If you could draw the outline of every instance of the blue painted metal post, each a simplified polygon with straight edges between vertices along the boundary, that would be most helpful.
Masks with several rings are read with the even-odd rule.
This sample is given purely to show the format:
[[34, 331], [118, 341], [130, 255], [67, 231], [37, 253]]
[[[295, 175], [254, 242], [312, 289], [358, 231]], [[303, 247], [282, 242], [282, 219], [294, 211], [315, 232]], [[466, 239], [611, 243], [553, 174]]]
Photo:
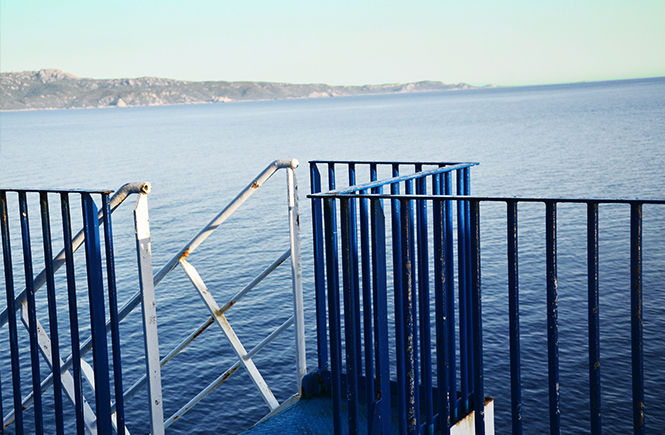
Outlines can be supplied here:
[[587, 204], [587, 233], [588, 275], [588, 314], [589, 336], [589, 369], [590, 391], [590, 418], [592, 435], [601, 435], [601, 416], [600, 359], [599, 296], [598, 265], [599, 260], [598, 253], [598, 203], [591, 202]]
[[[352, 275], [353, 295], [355, 299], [354, 304], [354, 319], [356, 327], [355, 334], [355, 348], [354, 355], [356, 359], [355, 363], [357, 368], [356, 374], [359, 379], [362, 375], [362, 339], [360, 306], [359, 271], [358, 240], [357, 235], [357, 218], [356, 213], [357, 209], [355, 201], [349, 201], [349, 229], [351, 238], [349, 240], [350, 244], [351, 264], [350, 264]], [[356, 185], [355, 164], [351, 163], [348, 166], [349, 185]]]
[[556, 201], [546, 201], [546, 258], [547, 280], [547, 318], [548, 340], [548, 367], [549, 389], [550, 429], [550, 435], [557, 435], [561, 433], [560, 422], [559, 364], [558, 323], [558, 299], [556, 225]]
[[37, 332], [36, 307], [35, 300], [35, 291], [33, 279], [33, 271], [28, 212], [27, 200], [25, 190], [19, 193], [19, 205], [23, 248], [24, 268], [24, 274], [26, 278], [26, 296], [28, 312], [28, 323], [30, 342], [30, 354], [33, 392], [34, 400], [33, 404], [35, 416], [35, 431], [36, 435], [43, 435], [43, 415], [41, 391], [41, 382], [39, 364], [39, 348]]
[[[363, 302], [363, 330], [364, 334], [363, 341], [364, 345], [365, 367], [365, 384], [366, 402], [370, 417], [374, 414], [372, 409], [375, 396], [374, 393], [374, 357], [373, 359], [374, 343], [372, 325], [372, 280], [370, 272], [371, 267], [370, 246], [369, 211], [369, 202], [367, 198], [363, 198], [359, 200], [360, 202], [360, 223], [361, 245], [362, 284]], [[372, 424], [371, 419], [368, 419], [368, 425]], [[360, 193], [366, 194], [367, 190]]]
[[[323, 234], [323, 222], [322, 203], [321, 199], [313, 198], [312, 203], [313, 248], [314, 254], [315, 291], [317, 328], [318, 367], [321, 368], [329, 367], [327, 333], [325, 282], [324, 247]], [[321, 177], [320, 172], [316, 163], [310, 163], [310, 171], [311, 187], [312, 193], [317, 193], [321, 192]]]
[[[475, 356], [474, 358], [475, 349], [473, 341], [473, 327], [472, 292], [472, 266], [471, 246], [472, 240], [471, 211], [470, 204], [467, 200], [462, 202], [465, 217], [464, 221], [465, 227], [465, 240], [464, 238], [466, 268], [467, 272], [465, 282], [467, 309], [466, 327], [467, 329], [467, 347], [468, 353], [467, 360], [469, 365], [468, 370], [469, 379], [468, 382], [470, 395], [473, 391], [474, 387], [474, 370]], [[458, 171], [458, 175], [464, 178], [462, 195], [469, 196], [471, 193], [470, 185], [471, 181], [470, 174], [470, 168], [466, 167]]]
[[402, 316], [404, 327], [404, 336], [402, 337], [404, 350], [404, 368], [405, 374], [404, 383], [406, 403], [406, 418], [407, 434], [412, 435], [419, 433], [419, 412], [417, 399], [418, 377], [417, 379], [416, 344], [417, 339], [416, 330], [416, 320], [414, 314], [415, 302], [412, 290], [414, 278], [413, 249], [412, 215], [410, 201], [402, 200], [400, 206], [401, 212], [400, 221], [401, 225], [402, 289], [402, 311], [396, 314]]
[[[418, 432], [420, 432], [420, 394], [419, 345], [418, 312], [417, 277], [416, 239], [417, 235], [415, 229], [416, 220], [415, 215], [415, 201], [406, 201], [406, 209], [402, 204], [403, 213], [407, 213], [407, 221], [409, 237], [406, 245], [409, 251], [408, 256], [410, 264], [408, 281], [409, 285], [406, 289], [408, 292], [408, 303], [410, 307], [412, 327], [410, 325], [411, 330], [407, 330], [407, 336], [412, 334], [413, 338], [413, 361], [410, 362], [413, 372], [414, 398], [414, 409], [415, 421]], [[414, 180], [407, 180], [405, 184], [406, 195], [414, 195]], [[409, 378], [410, 374], [407, 370], [407, 381], [410, 382]]]
[[60, 360], [57, 313], [54, 273], [52, 262], [53, 257], [50, 224], [50, 219], [48, 197], [47, 192], [40, 192], [40, 205], [42, 228], [42, 234], [45, 264], [50, 336], [51, 344], [51, 361], [53, 378], [55, 417], [55, 428], [58, 435], [64, 434], [63, 406], [62, 393], [62, 379], [60, 367]]
[[[396, 366], [398, 417], [399, 433], [403, 435], [407, 433], [407, 421], [406, 416], [407, 412], [406, 385], [405, 354], [405, 320], [403, 316], [403, 291], [407, 291], [403, 288], [403, 273], [402, 260], [403, 252], [402, 246], [400, 201], [396, 199], [391, 199], [391, 206], [392, 240], [393, 254], [393, 270], [395, 325], [396, 349]], [[399, 185], [395, 183], [391, 185], [391, 195], [399, 194]], [[394, 163], [392, 167], [393, 173], [393, 178], [399, 176], [399, 165]]]
[[108, 290], [109, 300], [109, 312], [111, 331], [112, 350], [114, 379], [115, 404], [117, 433], [123, 434], [125, 426], [124, 403], [124, 395], [122, 379], [122, 368], [121, 357], [117, 295], [115, 275], [115, 267], [113, 245], [113, 238], [111, 218], [111, 210], [108, 193], [102, 194], [102, 202], [104, 213], [104, 234], [106, 258]]
[[643, 361], [643, 322], [642, 265], [642, 203], [631, 203], [631, 345], [633, 413], [634, 435], [645, 435], [644, 408], [644, 384]]
[[471, 236], [470, 251], [471, 271], [470, 269], [471, 287], [472, 336], [473, 344], [473, 354], [474, 362], [473, 366], [474, 376], [473, 388], [474, 406], [474, 413], [475, 435], [485, 435], [484, 416], [484, 386], [483, 363], [482, 340], [481, 265], [480, 242], [480, 208], [479, 201], [475, 200], [469, 203]]
[[99, 435], [112, 435], [111, 422], [110, 387], [109, 382], [104, 299], [103, 277], [101, 261], [101, 252], [99, 232], [98, 211], [90, 194], [83, 192], [82, 197], [83, 216], [85, 237], [85, 245], [88, 280], [88, 291], [90, 307], [91, 327], [91, 334], [93, 338], [93, 360], [95, 384], [95, 400], [97, 416], [97, 426]]
[[356, 330], [359, 326], [356, 317], [356, 300], [353, 263], [354, 258], [353, 247], [353, 219], [351, 215], [352, 209], [347, 198], [342, 198], [340, 202], [340, 214], [342, 238], [342, 264], [343, 286], [344, 314], [345, 347], [346, 351], [346, 385], [348, 413], [348, 435], [354, 435], [358, 433], [358, 373], [359, 367], [357, 363], [357, 341]]
[[[433, 202], [433, 233], [434, 255], [434, 280], [435, 302], [436, 345], [437, 365], [437, 397], [438, 405], [439, 429], [442, 434], [448, 435], [451, 423], [450, 414], [450, 392], [449, 378], [450, 362], [448, 356], [447, 340], [449, 336], [448, 303], [446, 291], [447, 287], [445, 272], [446, 268], [446, 233], [444, 225], [445, 209], [445, 201], [438, 200]], [[441, 195], [443, 187], [441, 174], [437, 174], [433, 178], [432, 192], [436, 195]]]
[[[446, 259], [447, 259], [444, 270], [445, 276], [445, 289], [448, 327], [447, 344], [448, 351], [447, 356], [449, 363], [449, 386], [450, 414], [451, 424], [456, 422], [461, 417], [460, 410], [457, 405], [457, 376], [456, 369], [457, 365], [455, 323], [455, 299], [454, 276], [454, 252], [453, 243], [454, 227], [453, 229], [454, 205], [452, 200], [445, 201], [444, 216], [445, 238], [446, 242], [444, 246]], [[452, 173], [447, 171], [444, 175], [443, 191], [445, 195], [452, 195], [453, 189]]]
[[518, 216], [517, 201], [507, 201], [507, 245], [508, 249], [509, 313], [510, 358], [511, 388], [512, 431], [513, 435], [522, 435], [522, 408], [521, 385], [520, 341], [519, 318], [519, 285], [518, 262]]
[[[425, 407], [425, 414], [426, 434], [432, 435], [434, 431], [433, 417], [434, 413], [433, 405], [432, 380], [431, 335], [429, 277], [428, 240], [427, 202], [420, 199], [417, 203], [417, 230], [418, 252], [417, 262], [418, 266], [418, 279], [419, 309], [421, 345], [421, 366], [420, 370], [424, 394], [421, 400]], [[416, 179], [416, 194], [423, 195], [427, 194], [427, 178]], [[422, 165], [416, 165], [416, 172], [422, 172]]]
[[328, 297], [330, 340], [330, 360], [332, 372], [331, 383], [333, 407], [333, 423], [335, 435], [342, 435], [341, 404], [341, 337], [338, 271], [336, 214], [334, 198], [327, 198], [323, 201], [324, 209], [325, 231], [326, 274], [328, 279]]
[[[458, 283], [459, 305], [460, 365], [461, 391], [461, 416], [465, 416], [470, 410], [468, 397], [472, 389], [472, 376], [469, 343], [469, 329], [468, 331], [470, 305], [468, 300], [467, 271], [469, 265], [467, 260], [468, 254], [466, 241], [467, 237], [467, 224], [466, 201], [457, 201], [458, 257]], [[464, 185], [465, 179], [461, 170], [457, 170], [457, 195], [464, 195], [465, 190]]]
[[12, 383], [13, 402], [15, 417], [14, 427], [17, 435], [23, 435], [24, 428], [23, 424], [21, 383], [20, 382], [20, 374], [19, 351], [17, 327], [16, 311], [14, 307], [14, 300], [15, 296], [12, 260], [11, 251], [11, 241], [9, 227], [9, 221], [6, 192], [0, 190], [0, 197], [1, 227], [3, 251], [3, 260], [5, 276], [5, 284], [7, 300], [7, 305], [10, 353], [11, 353]]
[[[380, 407], [380, 411], [376, 411], [380, 420], [376, 426], [380, 426], [380, 430], [374, 426], [374, 433], [386, 435], [391, 434], [391, 407], [389, 347], [383, 344], [388, 343], [388, 323], [386, 243], [385, 238], [386, 232], [383, 199], [371, 200], [371, 235], [372, 257], [372, 280], [373, 288], [375, 341], [376, 377], [374, 392], [377, 399], [376, 406]], [[370, 179], [374, 182], [377, 178], [377, 166], [374, 162], [370, 167]], [[380, 186], [372, 189], [372, 193], [381, 194], [384, 189]]]
[[71, 214], [68, 194], [64, 192], [60, 194], [61, 200], [61, 210], [63, 226], [63, 234], [68, 297], [70, 327], [71, 333], [72, 354], [71, 358], [73, 363], [72, 369], [73, 371], [74, 385], [76, 424], [77, 435], [85, 435], [85, 430], [83, 404], [82, 379], [79, 331], [77, 302], [76, 285], [74, 267], [71, 224]]
[[[377, 366], [376, 371], [377, 379], [375, 383], [375, 396], [378, 397], [377, 406], [380, 406], [381, 431], [375, 431], [386, 435], [391, 434], [391, 407], [389, 347], [384, 343], [388, 343], [388, 313], [386, 268], [385, 219], [382, 199], [372, 200], [372, 242], [373, 294], [375, 303], [374, 312], [374, 322], [376, 334], [375, 349]], [[379, 187], [375, 193], [380, 193]]]

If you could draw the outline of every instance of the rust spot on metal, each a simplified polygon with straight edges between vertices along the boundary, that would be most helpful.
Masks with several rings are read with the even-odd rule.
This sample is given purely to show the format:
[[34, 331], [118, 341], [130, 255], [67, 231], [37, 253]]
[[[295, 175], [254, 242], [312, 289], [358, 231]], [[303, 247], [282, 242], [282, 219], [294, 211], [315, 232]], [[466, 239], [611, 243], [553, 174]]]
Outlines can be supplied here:
[[220, 384], [224, 382], [233, 374], [238, 370], [239, 366], [238, 366], [227, 372], [226, 371], [222, 378], [220, 382], [219, 382]]
[[189, 247], [183, 254], [181, 257], [181, 260], [186, 258], [190, 253]]
[[202, 329], [195, 334], [194, 334], [190, 342], [192, 341], [202, 334], [214, 321], [214, 319], [210, 318], [207, 323], [205, 327], [201, 328]]
[[260, 185], [259, 183], [255, 181], [251, 186], [252, 189], [257, 189], [261, 186]]

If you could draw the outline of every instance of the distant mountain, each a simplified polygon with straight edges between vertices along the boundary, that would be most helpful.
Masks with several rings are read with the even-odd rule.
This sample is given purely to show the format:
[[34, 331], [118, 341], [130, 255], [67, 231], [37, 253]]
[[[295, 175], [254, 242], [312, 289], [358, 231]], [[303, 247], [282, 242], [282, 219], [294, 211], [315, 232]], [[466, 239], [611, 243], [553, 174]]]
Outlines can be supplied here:
[[141, 106], [185, 104], [219, 103], [239, 101], [329, 97], [372, 94], [435, 91], [469, 89], [474, 87], [464, 83], [449, 84], [433, 81], [424, 81], [415, 83], [353, 86], [332, 86], [324, 84], [295, 84], [260, 82], [232, 82], [220, 81], [192, 82], [151, 77], [143, 77], [132, 79], [100, 79], [80, 78], [57, 69], [43, 69], [39, 71], [7, 72], [0, 74], [0, 110], [54, 109]]

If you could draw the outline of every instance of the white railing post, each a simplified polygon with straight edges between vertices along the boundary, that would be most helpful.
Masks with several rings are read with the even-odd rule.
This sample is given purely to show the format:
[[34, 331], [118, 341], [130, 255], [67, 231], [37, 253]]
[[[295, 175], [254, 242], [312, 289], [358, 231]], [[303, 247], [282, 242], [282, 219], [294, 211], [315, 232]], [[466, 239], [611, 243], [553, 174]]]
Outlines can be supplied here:
[[134, 210], [139, 274], [143, 319], [145, 352], [146, 358], [146, 371], [149, 385], [148, 392], [150, 404], [151, 435], [164, 435], [164, 422], [162, 396], [160, 362], [157, 326], [156, 307], [151, 252], [147, 196], [148, 191], [139, 194]]
[[296, 178], [294, 168], [290, 166], [287, 170], [288, 207], [291, 255], [292, 280], [294, 303], [296, 358], [297, 375], [296, 382], [296, 394], [300, 394], [302, 387], [302, 378], [307, 374], [305, 342], [304, 308], [302, 280], [302, 272], [300, 242], [300, 220], [298, 202], [298, 187]]

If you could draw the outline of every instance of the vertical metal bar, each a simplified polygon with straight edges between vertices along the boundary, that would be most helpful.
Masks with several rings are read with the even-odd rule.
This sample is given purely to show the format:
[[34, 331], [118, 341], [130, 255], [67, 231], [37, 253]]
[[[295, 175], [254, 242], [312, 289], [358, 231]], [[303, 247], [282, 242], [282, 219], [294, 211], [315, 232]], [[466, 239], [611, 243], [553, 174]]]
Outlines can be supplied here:
[[353, 219], [350, 215], [353, 209], [348, 198], [341, 198], [340, 203], [340, 214], [342, 238], [342, 265], [343, 287], [345, 343], [346, 355], [346, 385], [348, 412], [348, 429], [350, 435], [358, 434], [358, 372], [359, 368], [356, 354], [357, 348], [357, 325], [356, 311], [355, 276], [353, 268], [354, 253], [353, 234]]
[[[375, 430], [386, 435], [391, 433], [391, 409], [390, 378], [390, 366], [388, 346], [388, 317], [387, 294], [386, 264], [385, 220], [382, 199], [371, 200], [372, 208], [372, 268], [374, 307], [375, 344], [377, 380], [374, 387], [375, 395], [380, 406], [379, 417], [381, 430]], [[381, 193], [381, 188], [376, 188], [373, 193]]]
[[54, 272], [52, 262], [53, 257], [48, 198], [48, 194], [43, 191], [40, 194], [40, 205], [42, 229], [42, 234], [44, 254], [46, 277], [49, 320], [49, 327], [51, 343], [51, 358], [53, 378], [55, 414], [55, 428], [57, 434], [64, 434], [63, 408], [62, 391], [62, 380], [60, 366], [60, 358], [55, 287]]
[[32, 379], [34, 401], [35, 425], [35, 433], [38, 435], [43, 435], [43, 422], [41, 390], [40, 384], [39, 353], [39, 347], [37, 335], [37, 325], [36, 314], [35, 293], [32, 262], [32, 258], [27, 201], [26, 192], [23, 191], [19, 193], [19, 203], [24, 262], [24, 272], [26, 283], [26, 295], [28, 314], [28, 324], [30, 343], [30, 355]]
[[161, 383], [161, 374], [154, 285], [152, 261], [147, 192], [138, 195], [134, 210], [134, 214], [137, 255], [144, 335], [144, 348], [146, 359], [146, 374], [148, 381], [148, 396], [152, 435], [163, 435], [165, 430]]
[[[410, 318], [407, 318], [405, 328], [407, 336], [407, 340], [411, 340], [412, 346], [407, 341], [407, 355], [413, 359], [407, 363], [407, 380], [409, 387], [413, 384], [413, 392], [414, 396], [413, 407], [416, 427], [419, 432], [420, 428], [420, 388], [419, 359], [418, 304], [417, 285], [416, 254], [415, 210], [414, 201], [407, 201], [402, 203], [402, 212], [407, 214], [403, 227], [408, 226], [408, 242], [403, 243], [403, 249], [408, 248], [408, 265], [403, 262], [403, 267], [405, 267], [404, 278], [408, 278], [404, 281], [405, 310], [407, 305], [410, 309]], [[414, 180], [407, 180], [405, 184], [406, 195], [414, 195]], [[407, 239], [403, 232], [403, 241]], [[406, 269], [408, 266], [408, 274]]]
[[[437, 397], [438, 405], [439, 429], [442, 434], [449, 434], [451, 422], [450, 417], [449, 365], [448, 350], [446, 345], [449, 325], [446, 289], [446, 278], [445, 274], [446, 264], [446, 232], [444, 227], [445, 213], [445, 202], [441, 200], [434, 200], [433, 205], [433, 229], [435, 312], [436, 340], [437, 370]], [[432, 190], [434, 195], [441, 195], [443, 187], [441, 174], [437, 174], [432, 179]]]
[[[446, 315], [448, 327], [447, 330], [447, 351], [449, 378], [448, 384], [449, 388], [450, 412], [451, 424], [455, 423], [461, 416], [457, 404], [457, 369], [455, 323], [454, 257], [453, 234], [454, 236], [453, 220], [454, 212], [453, 208], [454, 204], [452, 200], [448, 200], [444, 202], [444, 219], [445, 243], [444, 247], [446, 260], [444, 271], [445, 277]], [[452, 195], [453, 189], [452, 172], [445, 172], [443, 179], [443, 184], [442, 188], [445, 195]]]
[[[391, 199], [391, 206], [392, 240], [393, 254], [393, 272], [395, 323], [396, 357], [397, 399], [399, 434], [404, 435], [407, 433], [407, 420], [406, 415], [407, 411], [405, 357], [405, 320], [403, 316], [404, 309], [403, 304], [403, 292], [409, 290], [403, 288], [403, 254], [402, 243], [401, 208], [400, 200], [395, 199]], [[399, 194], [399, 184], [393, 183], [391, 186], [391, 194], [395, 195]], [[399, 164], [392, 164], [393, 177], [399, 176]]]
[[[322, 200], [319, 198], [312, 198], [312, 213], [314, 264], [315, 292], [316, 308], [317, 336], [318, 360], [318, 368], [324, 368], [329, 367], [327, 332], [326, 307], [325, 294], [325, 271], [324, 254]], [[316, 163], [310, 163], [310, 169], [311, 193], [317, 193], [321, 192], [321, 176], [318, 167]]]
[[[434, 430], [433, 415], [434, 417], [433, 400], [432, 365], [431, 350], [431, 330], [430, 307], [429, 280], [428, 237], [427, 204], [426, 200], [418, 200], [417, 205], [417, 211], [418, 269], [418, 281], [420, 328], [421, 372], [421, 380], [424, 390], [424, 397], [421, 397], [421, 402], [425, 409], [425, 422], [427, 429], [426, 433], [433, 434]], [[427, 193], [426, 183], [427, 179], [423, 177], [416, 181], [416, 193], [422, 195]], [[422, 172], [422, 165], [416, 165], [416, 172]]]
[[[373, 313], [372, 288], [373, 290], [371, 271], [370, 240], [371, 236], [370, 229], [370, 217], [369, 200], [363, 197], [360, 201], [360, 219], [362, 283], [363, 295], [363, 335], [365, 363], [365, 398], [368, 409], [368, 432], [371, 433], [375, 430], [373, 416], [377, 413], [376, 404], [378, 400], [375, 394], [374, 347], [374, 339], [372, 325]], [[376, 176], [376, 164], [372, 164], [369, 169], [370, 180]], [[361, 194], [367, 194], [368, 190], [362, 190]]]
[[84, 414], [84, 407], [82, 387], [82, 378], [78, 316], [76, 286], [73, 257], [72, 235], [71, 224], [71, 216], [68, 193], [60, 193], [63, 230], [64, 248], [68, 298], [70, 327], [72, 348], [73, 372], [74, 386], [76, 425], [77, 434], [82, 435], [85, 433]]
[[341, 408], [341, 337], [339, 291], [339, 280], [337, 242], [336, 213], [334, 199], [326, 198], [323, 202], [324, 208], [326, 267], [329, 315], [330, 345], [331, 381], [333, 408], [333, 423], [335, 435], [342, 435]]
[[7, 304], [9, 336], [9, 341], [11, 357], [12, 381], [12, 390], [15, 420], [14, 426], [17, 435], [23, 435], [22, 395], [21, 389], [18, 336], [16, 318], [16, 309], [14, 305], [14, 284], [9, 223], [6, 193], [5, 191], [0, 191], [0, 204], [1, 220], [0, 224], [2, 236], [3, 254], [3, 258]]
[[559, 366], [558, 321], [558, 301], [556, 223], [556, 201], [546, 201], [546, 258], [547, 280], [547, 316], [548, 338], [548, 366], [549, 388], [550, 430], [550, 435], [561, 434], [560, 421]]
[[598, 251], [598, 203], [590, 202], [587, 206], [587, 243], [588, 265], [588, 313], [589, 335], [589, 362], [591, 435], [601, 435], [601, 419], [600, 354], [599, 305], [599, 290], [598, 267], [599, 260]]
[[123, 434], [125, 426], [122, 374], [121, 351], [120, 346], [119, 323], [117, 308], [117, 293], [115, 275], [115, 270], [111, 211], [109, 199], [109, 195], [105, 193], [102, 196], [102, 207], [104, 211], [104, 233], [106, 260], [107, 278], [109, 305], [109, 311], [111, 335], [114, 382], [114, 386], [116, 417], [116, 423], [117, 433]]
[[[467, 287], [467, 279], [468, 257], [466, 240], [467, 236], [466, 232], [467, 228], [466, 217], [466, 201], [457, 201], [458, 259], [458, 276], [459, 310], [460, 360], [461, 396], [462, 404], [461, 415], [464, 416], [469, 412], [469, 394], [472, 389], [472, 385], [470, 381], [472, 375], [468, 335], [468, 323], [469, 305]], [[464, 195], [464, 183], [465, 179], [461, 170], [457, 170], [457, 195]]]
[[644, 413], [644, 384], [643, 361], [643, 313], [642, 309], [643, 303], [642, 280], [642, 203], [631, 203], [631, 343], [632, 377], [633, 413], [634, 434], [645, 434]]
[[482, 319], [481, 276], [480, 230], [480, 206], [479, 201], [474, 200], [469, 203], [471, 238], [470, 254], [471, 266], [471, 296], [472, 322], [473, 354], [474, 362], [473, 366], [474, 372], [473, 392], [474, 400], [474, 413], [475, 435], [485, 435], [484, 414], [484, 387], [482, 339]]
[[[370, 248], [369, 209], [369, 200], [365, 197], [360, 200], [360, 225], [361, 247], [362, 286], [363, 294], [363, 334], [365, 363], [364, 368], [365, 381], [366, 403], [369, 407], [375, 399], [374, 390], [374, 364], [373, 351], [374, 343], [372, 327], [372, 285]], [[372, 421], [368, 419], [368, 425], [372, 425]], [[366, 194], [367, 190], [360, 192]]]
[[287, 168], [287, 174], [288, 206], [291, 259], [292, 282], [294, 303], [296, 358], [296, 393], [300, 393], [302, 389], [302, 379], [307, 373], [305, 338], [304, 309], [304, 302], [302, 280], [302, 265], [300, 245], [300, 224], [298, 193], [298, 186], [294, 170], [293, 168]]
[[[472, 241], [471, 213], [470, 203], [464, 200], [465, 226], [465, 234], [466, 236], [464, 242], [465, 246], [467, 269], [465, 285], [466, 289], [467, 313], [467, 341], [468, 359], [469, 365], [468, 370], [469, 378], [468, 383], [470, 392], [474, 390], [473, 378], [475, 357], [474, 358], [475, 347], [473, 344], [473, 336], [471, 332], [473, 329], [473, 314], [471, 301], [472, 295], [472, 268], [471, 245]], [[470, 167], [465, 167], [460, 171], [464, 179], [463, 188], [463, 195], [468, 196], [471, 194], [471, 188]]]
[[101, 260], [101, 251], [97, 208], [89, 193], [81, 193], [82, 200], [85, 240], [86, 260], [91, 323], [91, 334], [93, 338], [93, 360], [95, 384], [95, 398], [97, 417], [97, 427], [99, 435], [112, 435], [111, 424], [110, 392], [106, 335], [104, 297], [103, 278]]
[[416, 434], [419, 430], [417, 396], [417, 382], [416, 339], [416, 323], [414, 315], [414, 295], [412, 290], [414, 278], [413, 273], [413, 241], [411, 205], [408, 200], [401, 200], [400, 208], [401, 213], [402, 283], [402, 311], [398, 314], [403, 318], [404, 328], [404, 359], [407, 432], [410, 435]]
[[[356, 328], [355, 346], [356, 345], [354, 354], [356, 358], [356, 363], [357, 369], [356, 373], [358, 377], [362, 376], [362, 351], [361, 326], [359, 275], [359, 269], [357, 229], [356, 205], [355, 201], [349, 201], [349, 229], [351, 238], [349, 240], [350, 243], [351, 265], [353, 293], [355, 299], [354, 304], [354, 317]], [[355, 163], [349, 163], [348, 167], [349, 185], [356, 185], [355, 167]]]
[[520, 342], [519, 313], [519, 285], [518, 262], [518, 214], [517, 201], [507, 201], [507, 244], [508, 266], [509, 331], [510, 347], [511, 400], [512, 420], [512, 431], [513, 435], [522, 435], [522, 416]]
[[329, 163], [328, 166], [328, 186], [329, 190], [334, 190], [336, 185], [335, 167], [335, 163]]

